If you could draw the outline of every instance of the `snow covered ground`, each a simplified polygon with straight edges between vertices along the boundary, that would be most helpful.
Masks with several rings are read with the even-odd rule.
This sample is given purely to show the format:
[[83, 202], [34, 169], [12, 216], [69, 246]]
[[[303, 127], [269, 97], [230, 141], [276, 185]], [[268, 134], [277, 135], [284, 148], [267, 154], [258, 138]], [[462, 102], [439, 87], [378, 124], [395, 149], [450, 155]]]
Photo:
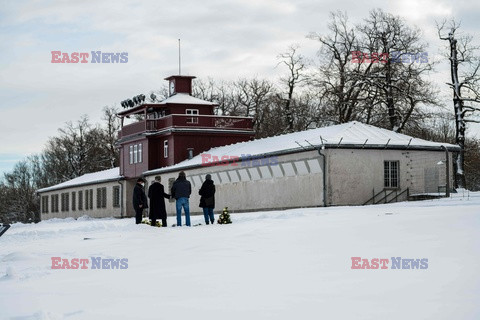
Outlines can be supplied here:
[[[0, 319], [279, 319], [480, 319], [480, 193], [461, 193], [449, 199], [360, 207], [333, 207], [239, 214], [232, 215], [233, 224], [176, 228], [153, 228], [146, 225], [134, 225], [133, 219], [69, 219], [44, 221], [35, 225], [16, 224], [0, 238]], [[388, 269], [352, 269], [352, 257], [428, 259], [428, 269], [391, 269], [391, 261]], [[100, 257], [104, 259], [128, 259], [128, 269], [91, 269], [91, 262], [88, 269], [52, 269], [52, 256], [66, 259]], [[202, 217], [196, 216], [192, 222], [201, 222]]]

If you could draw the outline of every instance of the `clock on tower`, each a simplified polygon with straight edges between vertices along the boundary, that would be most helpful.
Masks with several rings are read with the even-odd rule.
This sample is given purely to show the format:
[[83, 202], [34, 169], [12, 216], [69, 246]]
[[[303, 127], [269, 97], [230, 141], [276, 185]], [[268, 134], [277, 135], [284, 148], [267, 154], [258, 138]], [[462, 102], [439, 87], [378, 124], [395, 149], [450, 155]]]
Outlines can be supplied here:
[[175, 80], [173, 79], [171, 80], [170, 81], [169, 92], [170, 96], [176, 93], [175, 88]]
[[192, 80], [196, 77], [192, 76], [185, 76], [175, 75], [164, 79], [168, 81], [169, 81], [169, 96], [171, 96], [177, 94], [186, 94], [191, 95], [192, 93]]

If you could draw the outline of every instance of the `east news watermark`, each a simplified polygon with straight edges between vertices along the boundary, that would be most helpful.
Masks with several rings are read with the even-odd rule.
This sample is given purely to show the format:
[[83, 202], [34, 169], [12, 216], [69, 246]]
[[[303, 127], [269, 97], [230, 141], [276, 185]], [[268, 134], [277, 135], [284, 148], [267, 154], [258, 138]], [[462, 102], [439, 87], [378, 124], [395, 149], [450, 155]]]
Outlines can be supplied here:
[[58, 51], [51, 51], [51, 63], [83, 63], [102, 64], [109, 63], [113, 64], [118, 63], [128, 63], [128, 52], [104, 52], [100, 51], [80, 52], [74, 52], [70, 53]]
[[394, 51], [390, 53], [379, 53], [373, 52], [371, 53], [367, 52], [355, 51], [351, 51], [352, 56], [351, 63], [386, 63], [389, 61], [392, 63], [428, 63], [428, 52], [424, 52], [414, 53], [408, 52]]
[[51, 269], [89, 269], [93, 270], [97, 269], [102, 270], [128, 269], [128, 258], [120, 258], [116, 259], [108, 258], [97, 257], [83, 258], [71, 258], [51, 257]]
[[253, 156], [249, 154], [233, 155], [226, 155], [220, 156], [214, 155], [207, 153], [203, 153], [201, 156], [201, 166], [221, 166], [244, 167], [257, 167], [269, 165], [271, 166], [275, 166], [279, 164], [278, 157], [276, 156]]
[[385, 258], [373, 258], [351, 257], [351, 269], [391, 269], [395, 270], [418, 269], [428, 269], [428, 258], [414, 258], [416, 259], [408, 258], [397, 257]]

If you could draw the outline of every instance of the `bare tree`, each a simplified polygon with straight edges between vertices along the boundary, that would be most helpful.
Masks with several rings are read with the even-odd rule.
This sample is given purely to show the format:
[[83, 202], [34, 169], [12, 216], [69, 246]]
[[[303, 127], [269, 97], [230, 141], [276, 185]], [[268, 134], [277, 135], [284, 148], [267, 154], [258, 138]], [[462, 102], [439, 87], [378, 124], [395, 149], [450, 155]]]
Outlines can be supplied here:
[[306, 68], [306, 62], [304, 57], [298, 53], [299, 47], [298, 45], [292, 45], [283, 53], [276, 57], [281, 60], [277, 65], [283, 64], [287, 67], [288, 73], [284, 76], [280, 77], [280, 82], [286, 90], [286, 94], [282, 93], [278, 94], [279, 99], [282, 101], [284, 106], [282, 112], [285, 116], [286, 128], [286, 132], [294, 132], [294, 114], [295, 110], [291, 110], [294, 104], [294, 92], [297, 86], [301, 84], [304, 80], [304, 72]]
[[363, 80], [368, 82], [369, 86], [375, 88], [378, 94], [377, 98], [385, 108], [389, 129], [398, 132], [402, 131], [420, 105], [438, 105], [437, 92], [433, 84], [425, 78], [433, 69], [434, 63], [428, 60], [427, 44], [422, 41], [421, 31], [417, 28], [411, 27], [401, 18], [378, 9], [371, 11], [369, 16], [362, 24], [357, 27], [362, 36], [362, 50], [372, 54], [383, 55], [384, 59], [359, 75]]
[[116, 147], [116, 142], [118, 138], [118, 132], [120, 129], [120, 120], [117, 116], [118, 108], [105, 106], [103, 109], [103, 118], [101, 118], [105, 121], [104, 128], [105, 126], [103, 137], [103, 145], [107, 152], [109, 157], [110, 167], [113, 168], [119, 165], [119, 153]]
[[[456, 33], [460, 25], [453, 20], [447, 28], [446, 21], [437, 25], [439, 38], [449, 42], [449, 57], [450, 63], [451, 83], [448, 83], [453, 92], [453, 100], [456, 130], [456, 143], [460, 146], [461, 150], [457, 156], [456, 167], [456, 182], [459, 188], [466, 188], [465, 165], [465, 135], [467, 123], [472, 122], [480, 123], [480, 121], [472, 117], [475, 112], [480, 112], [480, 108], [474, 103], [480, 103], [480, 58], [478, 54], [478, 47], [472, 46], [472, 38], [468, 36], [457, 38]], [[463, 66], [462, 73], [459, 75], [459, 68]]]
[[367, 70], [361, 70], [365, 67], [359, 63], [352, 63], [352, 54], [360, 50], [359, 40], [354, 26], [350, 25], [346, 13], [339, 12], [332, 12], [328, 27], [329, 33], [325, 35], [314, 33], [309, 33], [308, 38], [319, 41], [321, 45], [321, 47], [318, 53], [320, 60], [316, 70], [310, 74], [308, 81], [310, 85], [317, 89], [319, 97], [322, 101], [326, 117], [325, 120], [334, 123], [342, 123], [356, 120], [359, 116], [361, 108], [361, 101], [368, 96], [368, 91], [366, 91], [366, 82], [357, 75], [363, 72], [367, 72], [370, 66], [367, 66]]

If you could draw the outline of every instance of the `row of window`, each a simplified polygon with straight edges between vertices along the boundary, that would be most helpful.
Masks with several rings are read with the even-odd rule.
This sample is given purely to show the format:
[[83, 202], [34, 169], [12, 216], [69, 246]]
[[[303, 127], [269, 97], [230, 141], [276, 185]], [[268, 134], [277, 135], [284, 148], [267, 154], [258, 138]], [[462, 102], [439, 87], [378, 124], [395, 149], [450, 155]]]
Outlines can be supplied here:
[[[143, 149], [142, 142], [138, 144], [130, 145], [129, 148], [129, 164], [133, 164], [142, 163], [143, 161]], [[164, 158], [168, 158], [169, 154], [168, 145], [168, 140], [164, 140]]]
[[[41, 213], [54, 213], [59, 212], [59, 201], [60, 203], [60, 208], [61, 212], [66, 212], [80, 210], [93, 210], [94, 197], [93, 188], [76, 192], [65, 192], [60, 194], [54, 194], [50, 196], [41, 196]], [[96, 197], [96, 209], [102, 209], [107, 208], [107, 187], [103, 187], [101, 188], [97, 188]], [[120, 207], [120, 186], [113, 186], [112, 191], [112, 203], [113, 207]], [[48, 205], [50, 200], [50, 206]]]
[[[165, 110], [160, 110], [162, 111], [155, 111], [147, 114], [147, 119], [158, 119], [169, 115], [169, 111]], [[199, 110], [197, 109], [186, 109], [186, 112], [184, 112], [188, 115], [199, 115]]]
[[[141, 143], [137, 144], [134, 144], [129, 146], [129, 164], [133, 164], [142, 163], [143, 161], [143, 148]], [[168, 145], [168, 140], [164, 140], [164, 158], [168, 158], [169, 154]], [[197, 109], [186, 109], [186, 114], [189, 115], [196, 116], [194, 115], [199, 115], [199, 110]], [[187, 118], [187, 123], [198, 123], [198, 117], [193, 117], [191, 118]]]
[[[221, 184], [234, 183], [242, 181], [252, 181], [276, 178], [289, 177], [320, 173], [322, 170], [318, 159], [306, 159], [296, 161], [279, 163], [267, 165], [255, 166], [252, 165], [244, 166], [240, 163], [231, 170], [223, 171], [215, 173], [211, 173], [213, 180]], [[195, 187], [201, 186], [204, 180], [204, 175], [194, 175], [187, 177]]]
[[142, 163], [143, 161], [143, 150], [142, 143], [140, 143], [138, 144], [130, 145], [129, 150], [129, 163], [131, 164]]
[[[221, 184], [241, 182], [242, 181], [251, 181], [276, 178], [289, 177], [319, 173], [322, 171], [318, 159], [305, 159], [307, 160], [302, 160], [280, 163], [273, 165], [254, 167], [246, 167], [242, 168], [241, 165], [235, 169], [211, 174], [213, 180]], [[399, 188], [399, 161], [384, 161], [384, 188]], [[186, 178], [196, 187], [201, 186], [204, 181], [204, 175], [193, 175]]]
[[[309, 159], [282, 163], [274, 165], [255, 167], [242, 168], [226, 171], [216, 173], [212, 173], [213, 180], [222, 184], [265, 179], [320, 173], [321, 169], [318, 159]], [[93, 189], [89, 189], [83, 191], [71, 192], [71, 200], [68, 192], [61, 194], [61, 211], [65, 212], [77, 210], [77, 204], [76, 200], [78, 199], [78, 210], [93, 210]], [[399, 161], [384, 161], [384, 188], [399, 188]], [[107, 208], [107, 187], [97, 188], [96, 199], [96, 203], [97, 209]], [[112, 201], [114, 207], [120, 207], [120, 186], [113, 186]], [[50, 208], [50, 213], [59, 212], [59, 195], [55, 194], [50, 196], [51, 203]], [[205, 178], [201, 175], [194, 175], [186, 177], [192, 182], [193, 186], [201, 186]], [[41, 209], [42, 213], [49, 213], [49, 196], [42, 196], [41, 201]], [[171, 178], [168, 182], [168, 190], [170, 190], [175, 179]]]

